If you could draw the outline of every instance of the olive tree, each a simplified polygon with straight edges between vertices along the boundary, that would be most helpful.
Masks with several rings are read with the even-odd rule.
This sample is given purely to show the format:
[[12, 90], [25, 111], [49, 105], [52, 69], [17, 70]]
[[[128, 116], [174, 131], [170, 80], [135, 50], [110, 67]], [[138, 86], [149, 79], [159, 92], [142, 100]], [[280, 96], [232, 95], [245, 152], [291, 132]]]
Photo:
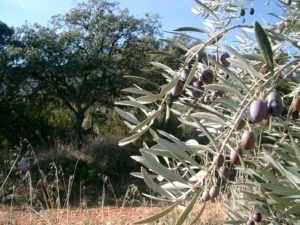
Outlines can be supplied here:
[[[147, 196], [154, 199], [169, 202], [169, 207], [158, 214], [135, 223], [146, 223], [155, 221], [169, 213], [176, 207], [181, 206], [182, 212], [175, 224], [183, 224], [190, 215], [196, 203], [200, 201], [205, 203], [194, 218], [190, 218], [191, 224], [196, 224], [204, 211], [207, 200], [223, 198], [228, 210], [228, 220], [225, 224], [254, 224], [258, 222], [265, 224], [298, 224], [300, 220], [300, 155], [299, 136], [300, 132], [299, 113], [300, 104], [299, 93], [299, 75], [300, 59], [298, 54], [300, 49], [299, 27], [300, 1], [266, 1], [265, 4], [275, 3], [282, 11], [282, 15], [274, 15], [278, 22], [271, 22], [248, 24], [238, 18], [245, 16], [245, 8], [250, 15], [255, 15], [255, 9], [246, 3], [242, 4], [227, 0], [196, 0], [196, 5], [192, 12], [204, 18], [204, 26], [200, 28], [188, 27], [179, 28], [175, 32], [196, 32], [201, 38], [201, 42], [189, 48], [181, 47], [186, 52], [181, 68], [171, 68], [161, 63], [151, 62], [154, 66], [164, 70], [162, 74], [167, 82], [157, 91], [150, 92], [138, 87], [126, 89], [139, 95], [128, 99], [125, 104], [138, 109], [144, 114], [144, 118], [138, 118], [128, 111], [117, 110], [130, 130], [130, 136], [118, 144], [125, 145], [142, 137], [145, 133], [150, 132], [155, 143], [150, 146], [144, 142], [140, 150], [141, 155], [132, 156], [132, 158], [142, 164], [141, 171], [132, 173], [135, 176], [143, 178], [145, 182], [156, 194]], [[182, 140], [165, 131], [152, 129], [152, 124], [163, 112], [167, 121], [171, 114], [175, 114], [182, 125], [194, 128], [198, 133], [200, 139]], [[207, 61], [199, 60], [199, 54], [203, 50], [207, 56]], [[236, 42], [232, 37], [232, 33], [238, 38]]]

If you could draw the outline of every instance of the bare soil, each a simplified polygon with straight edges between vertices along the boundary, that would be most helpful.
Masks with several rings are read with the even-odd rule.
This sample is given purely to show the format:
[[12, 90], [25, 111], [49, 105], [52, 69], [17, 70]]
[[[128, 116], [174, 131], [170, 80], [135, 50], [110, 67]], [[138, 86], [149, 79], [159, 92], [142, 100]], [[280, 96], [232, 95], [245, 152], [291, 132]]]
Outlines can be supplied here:
[[[154, 214], [162, 210], [161, 207], [156, 206], [154, 207], [124, 207], [122, 208], [110, 207], [82, 209], [72, 209], [68, 210], [62, 209], [46, 210], [42, 210], [38, 212], [32, 209], [28, 209], [21, 211], [14, 211], [10, 212], [9, 210], [0, 212], [0, 224], [25, 225], [41, 225], [45, 224], [50, 225], [112, 225], [120, 225], [131, 224], [134, 222]], [[204, 213], [199, 221], [199, 225], [220, 225], [226, 219], [226, 210], [221, 203], [211, 203], [207, 205]], [[161, 220], [158, 224], [173, 225], [180, 213], [180, 210], [175, 210], [168, 217]], [[200, 204], [197, 208], [202, 206]]]

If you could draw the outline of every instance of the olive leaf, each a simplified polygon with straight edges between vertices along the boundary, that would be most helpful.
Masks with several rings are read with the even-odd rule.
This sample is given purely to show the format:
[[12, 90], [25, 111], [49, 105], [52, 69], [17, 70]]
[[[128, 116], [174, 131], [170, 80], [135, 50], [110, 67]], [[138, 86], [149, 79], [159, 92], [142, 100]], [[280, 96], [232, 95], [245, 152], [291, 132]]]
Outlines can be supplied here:
[[272, 48], [266, 33], [262, 27], [258, 22], [255, 22], [255, 34], [259, 47], [260, 52], [262, 55], [266, 64], [267, 64], [270, 70], [274, 70], [273, 53]]
[[178, 219], [176, 223], [176, 225], [182, 225], [192, 210], [200, 194], [200, 190], [198, 190], [197, 193], [195, 193], [192, 199], [188, 205], [182, 213]]
[[154, 222], [158, 220], [164, 216], [172, 211], [179, 203], [179, 201], [176, 202], [172, 205], [162, 211], [161, 212], [149, 217], [139, 221], [132, 223], [135, 224], [142, 224]]
[[182, 28], [178, 28], [173, 31], [188, 32], [197, 32], [206, 33], [206, 31], [202, 29], [194, 27], [180, 27]]

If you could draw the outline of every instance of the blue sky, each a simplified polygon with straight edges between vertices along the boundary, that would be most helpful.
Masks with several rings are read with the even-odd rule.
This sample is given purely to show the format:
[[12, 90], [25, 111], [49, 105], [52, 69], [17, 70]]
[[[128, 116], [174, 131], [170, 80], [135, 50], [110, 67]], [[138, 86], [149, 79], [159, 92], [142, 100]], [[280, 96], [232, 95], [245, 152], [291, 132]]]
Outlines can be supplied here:
[[[52, 15], [66, 12], [71, 8], [75, 6], [77, 2], [81, 0], [8, 0], [0, 0], [0, 20], [11, 26], [20, 26], [24, 24], [25, 20], [32, 24], [35, 23], [46, 25]], [[183, 26], [190, 26], [201, 27], [202, 22], [200, 17], [197, 17], [192, 14], [191, 9], [195, 4], [193, 0], [119, 0], [121, 7], [125, 7], [129, 9], [131, 13], [137, 16], [143, 16], [145, 12], [156, 13], [160, 13], [163, 30], [167, 30], [170, 31]], [[265, 6], [263, 0], [254, 0], [254, 7], [256, 11], [255, 15], [251, 17], [247, 16], [247, 23], [251, 23], [255, 20], [260, 20], [260, 15], [264, 15], [268, 12], [274, 12], [279, 13], [279, 11], [274, 4], [271, 6]]]

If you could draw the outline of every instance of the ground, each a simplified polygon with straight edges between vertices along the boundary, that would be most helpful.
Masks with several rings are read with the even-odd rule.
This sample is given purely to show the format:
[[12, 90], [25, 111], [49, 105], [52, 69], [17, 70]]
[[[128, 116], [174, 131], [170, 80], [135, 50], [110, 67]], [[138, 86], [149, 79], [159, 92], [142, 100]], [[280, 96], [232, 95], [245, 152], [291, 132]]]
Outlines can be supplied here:
[[[162, 210], [160, 206], [151, 207], [146, 207], [106, 207], [83, 209], [75, 209], [67, 210], [61, 209], [36, 211], [28, 208], [22, 211], [9, 211], [9, 206], [6, 211], [2, 211], [0, 215], [0, 224], [27, 225], [37, 225], [41, 224], [54, 225], [118, 225], [132, 224], [132, 222], [139, 220]], [[198, 224], [201, 225], [220, 225], [226, 216], [226, 211], [221, 203], [209, 203]], [[155, 224], [167, 225], [171, 225], [175, 224], [176, 217], [179, 217], [180, 211], [174, 210], [168, 217]], [[197, 208], [201, 207], [200, 203]]]

